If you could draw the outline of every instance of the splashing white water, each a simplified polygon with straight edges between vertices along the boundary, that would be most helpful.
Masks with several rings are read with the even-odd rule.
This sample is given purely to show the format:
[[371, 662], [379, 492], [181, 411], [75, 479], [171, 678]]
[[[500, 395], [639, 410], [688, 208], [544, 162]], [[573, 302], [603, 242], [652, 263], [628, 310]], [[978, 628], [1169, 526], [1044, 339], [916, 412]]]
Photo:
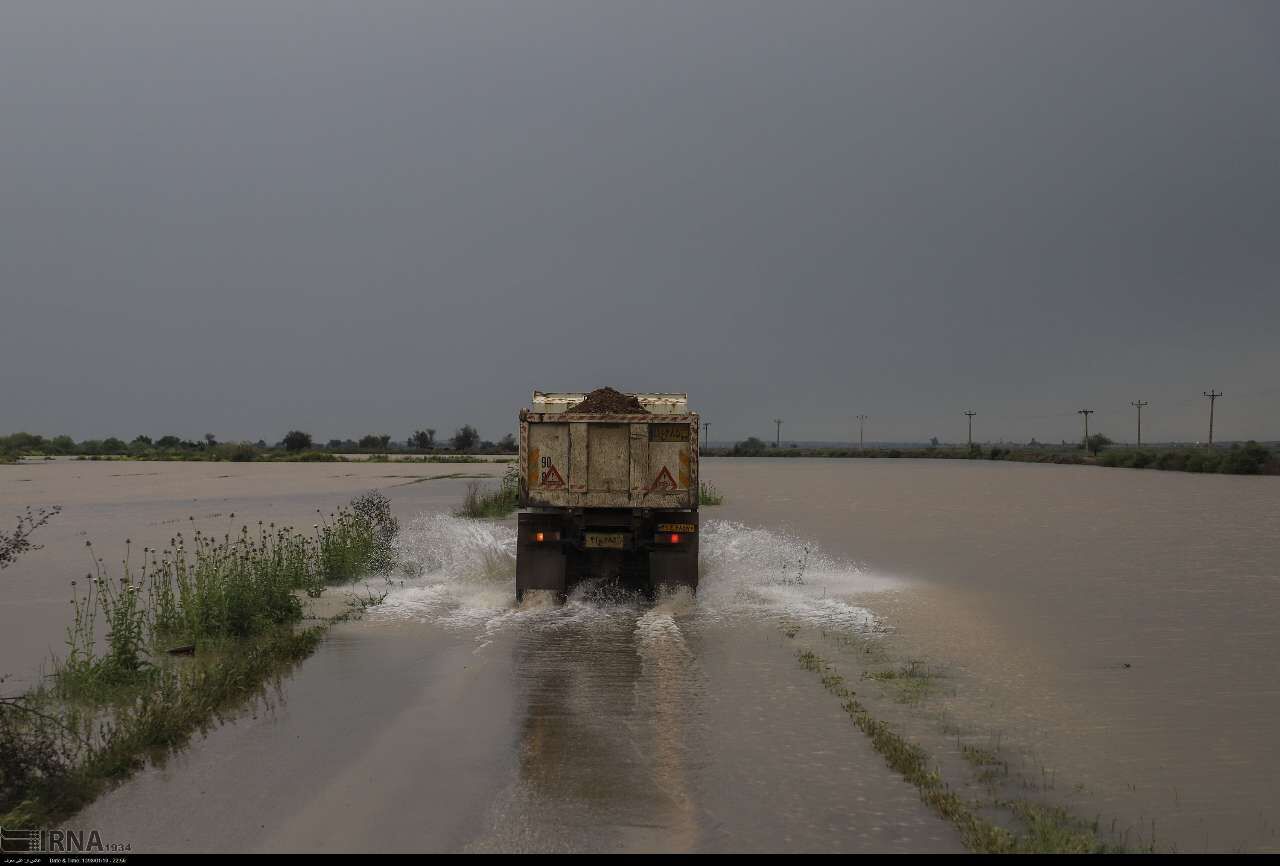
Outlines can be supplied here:
[[812, 541], [782, 533], [723, 520], [711, 520], [702, 527], [698, 607], [708, 615], [724, 617], [740, 616], [792, 618], [836, 628], [870, 629], [880, 626], [873, 613], [849, 599], [860, 594], [888, 591], [900, 587], [897, 581], [868, 573], [851, 563], [830, 558]]
[[814, 543], [785, 534], [721, 520], [707, 521], [701, 533], [701, 580], [696, 598], [685, 592], [663, 597], [646, 610], [633, 595], [604, 593], [598, 584], [586, 583], [576, 588], [562, 606], [545, 594], [533, 592], [519, 606], [514, 602], [515, 532], [511, 525], [432, 514], [418, 517], [402, 531], [398, 543], [400, 557], [406, 564], [406, 580], [369, 613], [370, 619], [432, 622], [454, 628], [479, 629], [483, 638], [507, 627], [550, 629], [622, 617], [636, 621], [640, 633], [661, 634], [686, 617], [720, 620], [740, 617], [800, 620], [833, 628], [874, 629], [880, 625], [870, 611], [850, 600], [850, 596], [894, 588], [897, 584], [826, 556]]

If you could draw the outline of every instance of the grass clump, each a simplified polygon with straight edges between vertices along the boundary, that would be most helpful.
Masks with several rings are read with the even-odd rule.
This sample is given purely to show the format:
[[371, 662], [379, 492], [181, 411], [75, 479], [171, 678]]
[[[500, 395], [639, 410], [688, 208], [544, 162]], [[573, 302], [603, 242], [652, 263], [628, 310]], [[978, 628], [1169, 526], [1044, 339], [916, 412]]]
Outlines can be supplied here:
[[[1096, 824], [1081, 821], [1060, 808], [1021, 800], [999, 804], [1024, 828], [1019, 832], [997, 825], [978, 812], [979, 804], [971, 803], [946, 784], [925, 750], [896, 732], [885, 722], [876, 718], [857, 698], [834, 667], [810, 649], [796, 653], [801, 667], [819, 675], [825, 689], [840, 699], [845, 710], [859, 729], [866, 734], [888, 765], [918, 789], [922, 800], [957, 828], [966, 847], [979, 853], [1104, 853], [1121, 850], [1102, 839]], [[975, 752], [974, 757], [986, 762], [987, 756]]]
[[160, 761], [249, 700], [265, 695], [267, 685], [285, 674], [314, 650], [323, 635], [323, 625], [306, 629], [274, 628], [255, 637], [226, 643], [190, 659], [170, 659], [157, 668], [148, 687], [118, 692], [109, 703], [61, 700], [55, 691], [39, 690], [0, 702], [0, 818], [5, 826], [48, 826], [84, 807], [111, 786], [142, 767], [148, 758]]
[[72, 622], [67, 629], [67, 654], [57, 662], [50, 683], [17, 696], [0, 698], [0, 825], [40, 826], [71, 813], [93, 799], [107, 785], [141, 766], [146, 758], [178, 747], [249, 697], [262, 693], [264, 682], [281, 675], [315, 649], [325, 625], [300, 628], [303, 612], [299, 590], [318, 597], [328, 586], [391, 569], [396, 523], [385, 497], [377, 492], [355, 498], [350, 506], [318, 519], [309, 533], [269, 525], [218, 538], [197, 531], [189, 538], [178, 532], [163, 551], [144, 547], [140, 564], [126, 554], [120, 578], [110, 577], [88, 544], [94, 571], [72, 585]]
[[454, 515], [476, 519], [509, 517], [520, 505], [519, 468], [513, 464], [506, 471], [497, 489], [485, 489], [476, 481], [469, 482], [462, 506]]
[[724, 500], [724, 496], [714, 486], [707, 482], [701, 482], [699, 486], [699, 504], [703, 506], [717, 506], [723, 504]]
[[916, 703], [922, 700], [934, 689], [936, 674], [930, 671], [923, 661], [911, 660], [899, 668], [864, 673], [862, 677], [874, 680], [891, 689], [896, 699], [902, 703]]

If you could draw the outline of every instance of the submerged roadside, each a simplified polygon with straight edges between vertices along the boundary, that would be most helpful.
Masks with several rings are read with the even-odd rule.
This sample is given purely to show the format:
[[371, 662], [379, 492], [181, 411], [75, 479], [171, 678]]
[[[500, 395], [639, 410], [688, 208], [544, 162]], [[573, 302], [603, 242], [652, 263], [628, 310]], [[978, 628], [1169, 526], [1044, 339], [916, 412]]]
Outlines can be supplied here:
[[186, 744], [191, 737], [256, 697], [314, 651], [327, 627], [351, 613], [307, 610], [331, 586], [389, 570], [397, 525], [385, 496], [370, 492], [318, 520], [311, 533], [259, 524], [256, 535], [245, 526], [237, 536], [209, 537], [196, 530], [190, 539], [178, 531], [161, 551], [144, 547], [138, 567], [127, 554], [121, 575], [111, 575], [86, 541], [94, 570], [73, 585], [65, 653], [54, 660], [54, 670], [47, 680], [22, 693], [0, 699], [0, 825], [48, 827], [83, 807], [115, 782]]

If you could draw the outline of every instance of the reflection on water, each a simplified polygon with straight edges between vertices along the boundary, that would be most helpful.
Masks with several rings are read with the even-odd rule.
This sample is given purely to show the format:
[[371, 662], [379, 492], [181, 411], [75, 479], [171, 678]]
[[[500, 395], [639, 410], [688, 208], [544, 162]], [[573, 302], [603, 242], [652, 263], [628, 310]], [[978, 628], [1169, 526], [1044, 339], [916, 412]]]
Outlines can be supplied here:
[[373, 623], [426, 622], [472, 638], [478, 654], [511, 653], [512, 690], [522, 711], [516, 734], [517, 778], [495, 799], [486, 830], [468, 849], [529, 851], [946, 850], [955, 848], [954, 833], [919, 803], [914, 790], [892, 775], [818, 686], [797, 674], [792, 648], [774, 625], [796, 619], [838, 629], [873, 627], [875, 617], [846, 597], [896, 585], [825, 556], [813, 543], [717, 520], [704, 525], [703, 578], [696, 600], [686, 589], [649, 603], [587, 582], [575, 589], [563, 606], [536, 592], [516, 606], [512, 592], [514, 538], [508, 527], [432, 514], [412, 523], [401, 543], [414, 575], [369, 614]]
[[578, 620], [548, 629], [520, 630], [512, 644], [514, 685], [525, 711], [519, 727], [519, 776], [505, 796], [501, 825], [491, 843], [505, 850], [692, 850], [696, 841], [697, 824], [686, 777], [698, 752], [689, 735], [701, 729], [699, 700], [704, 691], [697, 668], [670, 613], [644, 613], [634, 607], [616, 607], [590, 622]]

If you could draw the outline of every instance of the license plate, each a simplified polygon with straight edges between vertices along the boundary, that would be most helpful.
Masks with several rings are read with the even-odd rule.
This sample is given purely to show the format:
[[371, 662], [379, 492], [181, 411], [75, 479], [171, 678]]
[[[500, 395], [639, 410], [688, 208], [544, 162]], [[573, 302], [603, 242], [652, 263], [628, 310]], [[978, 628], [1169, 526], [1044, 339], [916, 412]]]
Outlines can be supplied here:
[[697, 531], [696, 525], [688, 523], [664, 523], [658, 525], [657, 530], [660, 533], [667, 533], [671, 532], [678, 533], [693, 533]]
[[600, 548], [623, 549], [625, 537], [623, 533], [587, 533], [585, 539], [585, 547], [590, 548]]

